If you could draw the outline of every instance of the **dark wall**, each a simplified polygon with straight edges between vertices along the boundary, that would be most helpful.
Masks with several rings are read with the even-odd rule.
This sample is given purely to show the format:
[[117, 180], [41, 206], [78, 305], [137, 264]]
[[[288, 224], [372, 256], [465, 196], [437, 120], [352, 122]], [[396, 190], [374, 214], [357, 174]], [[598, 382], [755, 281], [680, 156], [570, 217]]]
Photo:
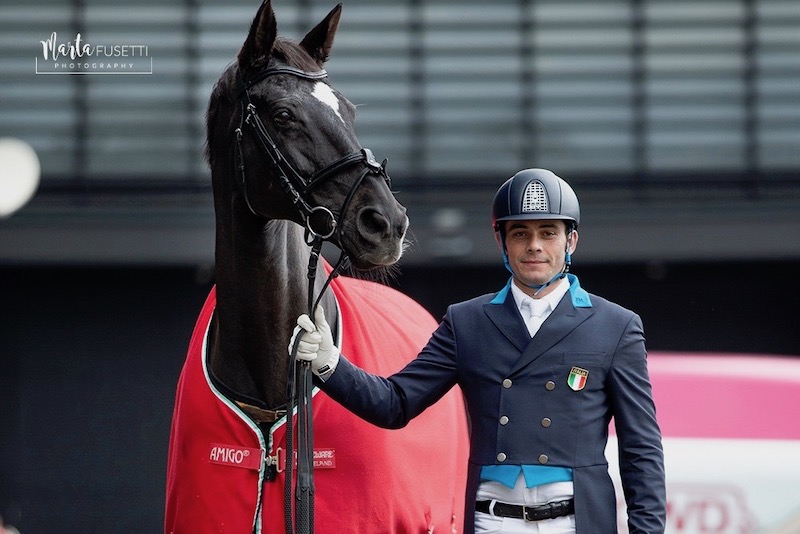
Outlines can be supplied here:
[[207, 288], [195, 283], [191, 270], [143, 270], [2, 269], [2, 323], [0, 330], [2, 357], [2, 395], [0, 456], [0, 514], [23, 533], [153, 533], [163, 530], [163, 499], [165, 484], [166, 448], [174, 389], [193, 324]]
[[[792, 354], [800, 354], [800, 331], [797, 320], [797, 305], [800, 300], [800, 262], [769, 262], [594, 265], [574, 265], [573, 270], [586, 290], [604, 297], [635, 311], [642, 317], [649, 350], [757, 352]], [[484, 293], [497, 291], [507, 281], [509, 274], [502, 267], [420, 268], [405, 267], [399, 283], [406, 292], [440, 319], [448, 304]]]
[[[66, 533], [159, 532], [162, 527], [167, 443], [175, 385], [194, 321], [211, 283], [192, 269], [100, 269], [0, 267], [0, 514], [24, 533]], [[754, 352], [800, 354], [800, 336], [796, 322], [800, 285], [796, 274], [800, 263], [787, 263], [575, 266], [584, 287], [634, 310], [643, 316], [649, 349]], [[410, 268], [395, 282], [439, 317], [449, 302], [500, 289], [508, 277], [502, 268]]]

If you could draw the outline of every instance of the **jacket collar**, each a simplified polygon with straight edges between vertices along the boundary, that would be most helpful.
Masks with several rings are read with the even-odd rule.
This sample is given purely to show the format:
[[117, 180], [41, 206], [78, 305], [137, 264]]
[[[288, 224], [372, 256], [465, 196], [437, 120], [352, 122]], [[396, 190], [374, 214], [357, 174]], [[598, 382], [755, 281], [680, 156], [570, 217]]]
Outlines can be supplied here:
[[484, 311], [497, 328], [512, 342], [522, 354], [513, 367], [514, 371], [528, 364], [565, 337], [581, 323], [593, 314], [592, 304], [589, 294], [581, 288], [576, 276], [567, 274], [570, 284], [568, 292], [570, 299], [563, 298], [540, 328], [535, 337], [531, 338], [520, 315], [510, 289], [511, 279], [507, 284], [488, 304], [484, 305]]
[[[568, 291], [573, 306], [577, 308], [586, 307], [592, 307], [592, 303], [589, 294], [581, 287], [577, 276], [570, 274], [565, 275], [570, 283]], [[489, 304], [503, 304], [507, 299], [511, 291], [511, 285], [513, 282], [513, 278], [509, 278], [508, 282], [504, 288], [496, 294]]]

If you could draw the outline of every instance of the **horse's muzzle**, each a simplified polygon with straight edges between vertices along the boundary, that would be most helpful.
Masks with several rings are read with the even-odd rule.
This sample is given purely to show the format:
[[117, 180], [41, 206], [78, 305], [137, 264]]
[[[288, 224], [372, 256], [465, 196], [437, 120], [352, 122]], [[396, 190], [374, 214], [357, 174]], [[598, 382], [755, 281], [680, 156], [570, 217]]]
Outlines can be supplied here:
[[405, 236], [409, 223], [405, 207], [396, 202], [396, 208], [389, 210], [393, 213], [387, 214], [386, 209], [370, 206], [361, 208], [357, 213], [355, 221], [356, 237], [355, 244], [358, 251], [351, 255], [351, 260], [356, 268], [365, 269], [391, 265], [398, 261], [402, 255], [404, 247]]

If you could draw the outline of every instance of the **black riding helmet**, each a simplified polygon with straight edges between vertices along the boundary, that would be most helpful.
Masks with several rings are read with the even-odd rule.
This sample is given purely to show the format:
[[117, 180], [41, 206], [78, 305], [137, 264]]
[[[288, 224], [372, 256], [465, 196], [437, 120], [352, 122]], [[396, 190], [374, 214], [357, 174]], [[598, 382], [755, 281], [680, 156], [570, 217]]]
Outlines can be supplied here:
[[[504, 221], [519, 220], [541, 220], [548, 219], [568, 221], [568, 234], [578, 226], [580, 219], [580, 209], [577, 197], [568, 183], [547, 169], [532, 168], [521, 170], [503, 184], [496, 192], [492, 207], [492, 227], [499, 235], [499, 241], [505, 266], [510, 271], [505, 243]], [[568, 250], [565, 259], [565, 273], [569, 268], [571, 260]]]
[[534, 168], [520, 171], [502, 185], [495, 194], [492, 210], [492, 225], [495, 231], [502, 231], [501, 222], [511, 220], [532, 220], [551, 219], [572, 221], [573, 227], [577, 227], [580, 219], [580, 211], [578, 199], [571, 187], [562, 179], [549, 170]]

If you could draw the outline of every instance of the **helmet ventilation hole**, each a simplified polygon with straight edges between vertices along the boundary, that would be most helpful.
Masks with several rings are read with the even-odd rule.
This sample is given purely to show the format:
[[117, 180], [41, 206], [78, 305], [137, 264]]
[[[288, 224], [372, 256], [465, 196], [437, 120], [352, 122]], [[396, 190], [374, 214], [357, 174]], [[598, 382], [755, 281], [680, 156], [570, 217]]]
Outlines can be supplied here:
[[522, 212], [548, 212], [549, 210], [548, 199], [544, 185], [539, 180], [534, 180], [526, 186], [522, 200]]

